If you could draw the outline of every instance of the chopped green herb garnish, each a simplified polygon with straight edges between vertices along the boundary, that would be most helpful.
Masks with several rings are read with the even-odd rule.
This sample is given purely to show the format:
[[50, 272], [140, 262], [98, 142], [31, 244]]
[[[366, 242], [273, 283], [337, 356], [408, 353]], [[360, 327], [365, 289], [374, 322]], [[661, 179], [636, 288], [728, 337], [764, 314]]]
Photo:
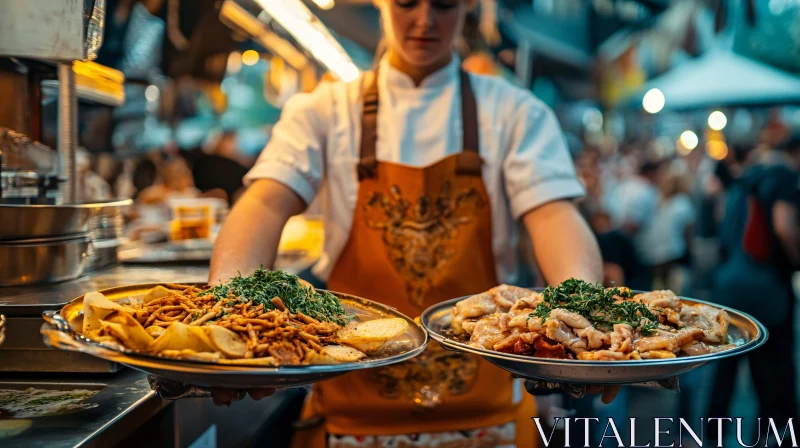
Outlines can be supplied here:
[[614, 288], [606, 289], [600, 284], [594, 285], [590, 283], [572, 278], [555, 287], [551, 286], [546, 288], [543, 292], [543, 300], [529, 317], [547, 318], [553, 309], [560, 308], [580, 314], [591, 322], [597, 328], [604, 331], [611, 331], [614, 324], [627, 324], [636, 329], [640, 329], [644, 335], [652, 334], [658, 327], [657, 317], [649, 310], [645, 304], [626, 300], [619, 302], [614, 297], [630, 298], [634, 295], [627, 289]]
[[208, 289], [205, 294], [213, 294], [218, 301], [233, 296], [242, 301], [251, 300], [256, 303], [261, 304], [268, 310], [276, 309], [271, 300], [275, 297], [279, 297], [292, 314], [299, 312], [318, 320], [332, 322], [342, 325], [346, 325], [345, 312], [338, 298], [329, 292], [319, 292], [301, 283], [298, 277], [279, 270], [271, 271], [260, 268], [253, 275], [246, 277], [239, 276], [232, 278], [226, 283]]

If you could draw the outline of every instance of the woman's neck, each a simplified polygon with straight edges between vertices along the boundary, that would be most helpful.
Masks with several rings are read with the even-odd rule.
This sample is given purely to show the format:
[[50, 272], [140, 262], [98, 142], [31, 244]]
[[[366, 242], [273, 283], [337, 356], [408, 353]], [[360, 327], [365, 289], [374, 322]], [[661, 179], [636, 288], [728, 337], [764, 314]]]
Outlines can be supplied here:
[[387, 57], [388, 57], [388, 61], [391, 66], [407, 75], [413, 80], [414, 84], [418, 87], [426, 77], [446, 66], [451, 62], [453, 56], [450, 54], [442, 60], [428, 66], [416, 66], [408, 63], [395, 51], [389, 50]]

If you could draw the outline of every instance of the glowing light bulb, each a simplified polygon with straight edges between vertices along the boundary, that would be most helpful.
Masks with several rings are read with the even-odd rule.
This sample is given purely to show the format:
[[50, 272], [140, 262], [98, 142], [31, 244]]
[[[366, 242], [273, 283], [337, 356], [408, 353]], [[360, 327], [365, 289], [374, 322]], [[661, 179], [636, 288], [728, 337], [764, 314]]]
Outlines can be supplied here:
[[643, 98], [643, 106], [646, 111], [652, 114], [657, 113], [662, 110], [665, 104], [665, 97], [663, 93], [657, 88], [653, 88], [646, 93]]
[[694, 132], [690, 130], [685, 130], [680, 136], [679, 140], [682, 145], [687, 149], [691, 151], [696, 148], [699, 142], [699, 138]]
[[243, 64], [250, 66], [254, 65], [259, 61], [260, 57], [258, 53], [254, 50], [248, 50], [243, 52], [241, 58]]
[[719, 131], [725, 128], [727, 122], [727, 118], [723, 112], [719, 111], [714, 111], [709, 115], [708, 120], [708, 125], [712, 130]]

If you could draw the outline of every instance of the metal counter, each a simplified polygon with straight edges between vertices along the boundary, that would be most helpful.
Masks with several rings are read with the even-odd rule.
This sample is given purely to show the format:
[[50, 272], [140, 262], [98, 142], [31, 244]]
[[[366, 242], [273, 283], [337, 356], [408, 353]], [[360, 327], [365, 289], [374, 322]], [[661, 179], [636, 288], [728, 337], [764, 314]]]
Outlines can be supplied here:
[[96, 389], [102, 387], [99, 392], [85, 402], [98, 405], [93, 408], [83, 410], [73, 414], [48, 417], [32, 418], [32, 425], [21, 434], [5, 439], [0, 439], [0, 446], [7, 448], [30, 448], [34, 447], [63, 448], [90, 446], [113, 446], [122, 440], [143, 423], [155, 415], [170, 403], [155, 395], [150, 389], [145, 374], [129, 369], [116, 374], [97, 376], [60, 376], [54, 379], [37, 379], [6, 377], [0, 377], [0, 389], [16, 389], [30, 387], [48, 389]]
[[131, 369], [126, 369], [116, 374], [104, 375], [59, 376], [54, 379], [34, 379], [5, 376], [0, 376], [0, 389], [17, 389], [31, 387], [50, 389], [84, 389], [101, 390], [86, 402], [98, 406], [67, 415], [33, 418], [31, 426], [19, 435], [0, 439], [2, 448], [103, 448], [176, 447], [185, 448], [196, 445], [209, 447], [240, 446], [287, 446], [291, 435], [291, 422], [298, 417], [305, 392], [301, 389], [284, 389], [258, 402], [248, 398], [229, 407], [214, 406], [210, 399], [185, 399], [172, 402], [161, 399], [151, 391], [145, 374]]

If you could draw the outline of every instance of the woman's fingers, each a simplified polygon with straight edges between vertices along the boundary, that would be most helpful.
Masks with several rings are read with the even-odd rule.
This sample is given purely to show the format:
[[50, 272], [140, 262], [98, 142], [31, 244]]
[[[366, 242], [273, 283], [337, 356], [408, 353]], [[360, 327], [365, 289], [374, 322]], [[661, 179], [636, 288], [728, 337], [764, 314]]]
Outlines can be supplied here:
[[261, 388], [253, 389], [247, 390], [251, 398], [257, 401], [262, 399], [275, 393], [275, 389]]
[[587, 394], [594, 395], [600, 394], [603, 390], [603, 386], [593, 385], [587, 385], [585, 389], [585, 393]]
[[219, 388], [213, 388], [213, 386], [210, 390], [212, 395], [212, 399], [215, 405], [220, 406], [230, 406], [237, 397], [238, 393], [235, 389]]
[[[244, 395], [235, 389], [221, 388], [211, 388], [212, 399], [215, 405], [220, 406], [230, 406], [235, 400], [243, 398]], [[247, 391], [251, 398], [257, 401], [271, 395], [275, 392], [275, 389], [267, 388], [254, 388]]]
[[612, 386], [605, 386], [603, 387], [601, 399], [604, 404], [610, 404], [614, 400], [621, 388], [621, 385], [614, 385]]

